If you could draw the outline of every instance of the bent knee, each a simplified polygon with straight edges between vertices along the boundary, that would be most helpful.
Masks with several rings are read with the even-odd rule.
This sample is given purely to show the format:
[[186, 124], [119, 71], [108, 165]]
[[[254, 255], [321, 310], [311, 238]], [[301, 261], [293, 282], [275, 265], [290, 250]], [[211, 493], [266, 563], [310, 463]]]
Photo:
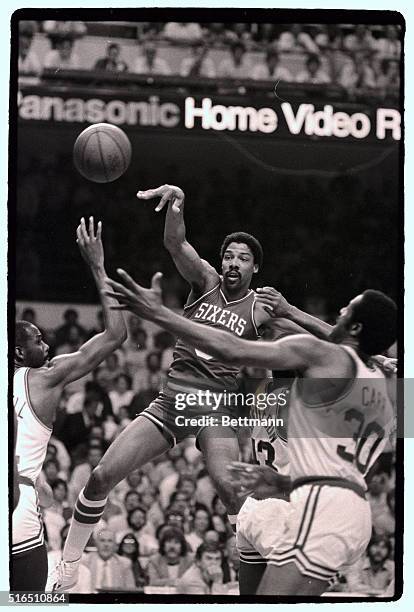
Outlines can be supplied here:
[[108, 494], [114, 485], [111, 478], [110, 471], [103, 465], [99, 465], [94, 468], [91, 474], [88, 484], [88, 490], [94, 493], [104, 494]]

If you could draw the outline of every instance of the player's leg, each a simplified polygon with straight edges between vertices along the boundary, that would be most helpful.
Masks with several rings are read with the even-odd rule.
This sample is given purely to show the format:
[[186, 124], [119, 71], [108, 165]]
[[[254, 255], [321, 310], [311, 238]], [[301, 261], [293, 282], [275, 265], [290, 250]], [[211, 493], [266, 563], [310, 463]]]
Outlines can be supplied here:
[[44, 592], [47, 578], [47, 571], [48, 565], [46, 548], [45, 543], [25, 553], [18, 555], [11, 555], [11, 570], [10, 587], [11, 591], [16, 591], [33, 592], [37, 591]]
[[217, 492], [221, 500], [226, 507], [232, 527], [235, 527], [238, 512], [241, 505], [237, 495], [234, 490], [229, 477], [227, 466], [233, 461], [237, 461], [239, 456], [239, 445], [235, 431], [229, 427], [206, 427], [199, 434], [197, 440], [199, 448], [203, 454], [207, 470]]
[[52, 574], [50, 578], [50, 588], [59, 589], [67, 589], [76, 584], [77, 576], [77, 565], [92, 532], [104, 512], [107, 496], [113, 487], [122, 480], [132, 471], [141, 467], [170, 448], [171, 444], [157, 426], [145, 417], [139, 416], [117, 437], [108, 449], [98, 465], [92, 472], [87, 484], [80, 493], [76, 502], [70, 528], [63, 552], [62, 558], [63, 562]]
[[267, 566], [266, 561], [251, 563], [246, 562], [240, 559], [239, 576], [239, 585], [240, 595], [249, 595], [256, 594], [260, 583], [262, 579]]
[[314, 578], [302, 574], [293, 562], [290, 562], [285, 565], [279, 566], [268, 564], [256, 594], [261, 595], [275, 595], [279, 596], [288, 595], [313, 596], [319, 596], [327, 590], [329, 581]]

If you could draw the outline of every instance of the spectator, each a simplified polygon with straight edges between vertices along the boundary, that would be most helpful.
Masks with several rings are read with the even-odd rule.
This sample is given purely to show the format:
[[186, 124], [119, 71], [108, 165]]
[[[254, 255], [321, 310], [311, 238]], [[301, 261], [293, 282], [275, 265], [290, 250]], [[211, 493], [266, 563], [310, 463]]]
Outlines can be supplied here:
[[164, 59], [157, 57], [157, 48], [155, 43], [151, 41], [146, 41], [142, 48], [143, 54], [135, 59], [134, 72], [138, 74], [151, 75], [167, 75], [171, 74], [171, 70]]
[[113, 516], [108, 519], [108, 528], [115, 533], [121, 532], [121, 531], [125, 532], [128, 530], [128, 526], [127, 515], [131, 512], [136, 508], [140, 507], [140, 496], [137, 491], [131, 489], [125, 494], [123, 506], [121, 514]]
[[338, 50], [342, 50], [344, 44], [344, 40], [342, 30], [338, 24], [328, 24], [321, 27], [321, 31], [317, 34], [315, 38], [315, 42], [319, 49], [324, 52]]
[[129, 490], [134, 490], [140, 495], [147, 489], [150, 484], [150, 480], [143, 470], [138, 468], [130, 472], [126, 478], [115, 486], [115, 491], [118, 498], [124, 496]]
[[399, 27], [392, 25], [388, 25], [385, 29], [385, 35], [375, 42], [375, 47], [378, 53], [382, 56], [390, 59], [394, 59], [399, 60], [401, 55], [401, 45]]
[[299, 24], [293, 24], [290, 29], [282, 32], [278, 41], [278, 50], [284, 52], [305, 52], [311, 54], [316, 54], [320, 51], [317, 45], [309, 34], [303, 31], [303, 27]]
[[252, 36], [250, 30], [250, 25], [245, 23], [235, 23], [227, 30], [227, 40], [230, 44], [234, 44], [236, 42], [240, 42], [248, 48], [251, 44], [252, 40]]
[[79, 316], [78, 311], [72, 308], [67, 308], [63, 314], [64, 324], [58, 328], [55, 333], [56, 343], [56, 347], [69, 342], [69, 336], [71, 331], [73, 327], [77, 327], [80, 337], [86, 338], [86, 331], [84, 327], [80, 325], [78, 320]]
[[374, 72], [367, 61], [366, 54], [360, 50], [359, 52], [355, 53], [352, 59], [344, 65], [338, 80], [338, 84], [339, 84], [352, 94], [360, 90], [376, 88], [376, 81]]
[[31, 49], [32, 41], [32, 36], [28, 34], [20, 34], [19, 37], [18, 62], [18, 71], [19, 75], [29, 74], [30, 75], [38, 75], [41, 71], [41, 63], [35, 51]]
[[74, 325], [69, 328], [67, 336], [67, 342], [58, 346], [56, 350], [56, 355], [60, 355], [64, 354], [73, 353], [79, 350], [84, 341], [84, 337], [80, 333], [78, 327]]
[[250, 78], [251, 72], [251, 65], [249, 60], [246, 56], [244, 43], [236, 42], [231, 46], [230, 57], [223, 59], [218, 67], [218, 74], [221, 78], [240, 79], [245, 79]]
[[44, 68], [51, 69], [79, 69], [81, 65], [79, 56], [73, 51], [74, 41], [69, 38], [63, 38], [56, 43], [56, 49], [52, 49], [45, 55], [44, 62]]
[[369, 543], [365, 557], [349, 570], [347, 577], [348, 587], [351, 591], [373, 596], [382, 596], [393, 580], [395, 573], [394, 564], [390, 559], [391, 547], [389, 539], [383, 536], [378, 536], [374, 535]]
[[230, 537], [229, 537], [226, 543], [226, 556], [223, 565], [223, 583], [234, 583], [238, 581], [239, 572], [240, 564], [240, 559], [239, 554], [236, 543], [236, 538], [234, 534]]
[[[165, 512], [165, 518], [166, 522], [165, 525], [167, 526], [176, 527], [180, 529], [185, 532], [187, 527], [186, 523], [185, 514], [182, 510], [171, 507], [168, 507]], [[157, 532], [158, 534], [158, 529]]]
[[265, 60], [265, 64], [261, 63], [255, 65], [252, 72], [252, 78], [258, 80], [272, 80], [276, 82], [281, 81], [291, 82], [293, 79], [292, 75], [288, 69], [280, 65], [280, 60], [278, 52], [274, 46], [269, 46], [266, 51]]
[[119, 374], [123, 373], [124, 370], [120, 364], [118, 351], [114, 353], [110, 354], [106, 360], [95, 371], [95, 379], [98, 372], [102, 375], [102, 371], [106, 372], [105, 373], [105, 384], [101, 386], [108, 392], [115, 388], [115, 381]]
[[377, 522], [388, 512], [387, 497], [387, 488], [388, 478], [386, 473], [381, 471], [376, 471], [374, 467], [374, 471], [371, 470], [368, 474], [366, 480], [368, 487], [367, 498], [370, 504], [372, 517], [372, 523], [375, 531]]
[[125, 61], [120, 58], [121, 49], [119, 44], [115, 43], [110, 43], [107, 47], [106, 56], [98, 59], [95, 64], [94, 67], [95, 70], [102, 70], [116, 72], [124, 72], [128, 71], [128, 66]]
[[306, 68], [302, 71], [297, 74], [296, 79], [297, 82], [302, 83], [323, 84], [330, 83], [330, 78], [326, 72], [321, 68], [321, 61], [318, 55], [314, 54], [310, 54], [307, 59], [305, 64]]
[[[158, 551], [158, 544], [155, 538], [146, 531], [145, 529], [147, 521], [147, 516], [146, 509], [142, 506], [138, 506], [138, 507], [129, 512], [127, 516], [128, 529], [127, 532], [131, 532], [135, 537], [139, 545], [140, 555], [143, 556], [149, 556]], [[117, 533], [117, 541], [120, 542], [126, 533], [124, 532]]]
[[66, 523], [71, 517], [73, 508], [68, 501], [68, 486], [65, 480], [59, 478], [55, 480], [51, 486], [53, 493], [53, 504], [47, 509], [51, 512], [54, 512], [62, 516]]
[[225, 507], [219, 496], [216, 494], [213, 499], [212, 504], [213, 513], [212, 516], [212, 520], [213, 528], [220, 534], [225, 533], [232, 534], [232, 529], [227, 517], [227, 512]]
[[110, 591], [114, 589], [128, 591], [136, 591], [135, 579], [133, 574], [131, 561], [115, 553], [116, 547], [114, 533], [107, 529], [100, 531], [96, 538], [96, 543], [97, 551], [84, 556], [81, 562], [87, 566], [91, 573], [92, 591], [97, 592]]
[[60, 40], [69, 38], [74, 39], [79, 38], [85, 35], [87, 31], [87, 27], [83, 22], [67, 21], [57, 21], [49, 20], [43, 22], [43, 30], [52, 41]]
[[377, 85], [378, 89], [382, 90], [385, 95], [388, 91], [392, 91], [399, 94], [400, 84], [400, 66], [398, 60], [390, 59], [384, 59], [381, 61], [380, 68], [381, 72], [380, 73], [377, 80]]
[[192, 559], [187, 553], [187, 544], [182, 530], [176, 527], [168, 527], [161, 531], [159, 542], [159, 552], [151, 556], [148, 563], [147, 569], [149, 580], [149, 584], [155, 586], [174, 586], [176, 582], [189, 568], [192, 564]]
[[170, 498], [172, 493], [176, 490], [180, 477], [190, 474], [190, 467], [186, 459], [182, 456], [178, 456], [173, 459], [172, 463], [174, 467], [174, 471], [170, 473], [160, 482], [159, 487], [160, 495], [159, 500], [162, 507], [165, 508]]
[[198, 547], [195, 558], [195, 564], [189, 568], [177, 582], [177, 593], [182, 594], [208, 594], [222, 592], [223, 576], [223, 572], [221, 566], [223, 556], [221, 550], [216, 546], [203, 543]]
[[157, 500], [158, 490], [151, 486], [149, 486], [141, 495], [141, 504], [145, 507], [147, 511], [147, 515], [148, 523], [154, 527], [154, 532], [164, 521], [164, 516], [160, 506]]
[[97, 325], [96, 327], [89, 330], [87, 334], [88, 339], [103, 331], [105, 327], [103, 317], [103, 312], [102, 310], [98, 310], [96, 317]]
[[148, 335], [145, 329], [141, 325], [140, 321], [135, 317], [130, 317], [128, 324], [128, 337], [123, 346], [125, 361], [125, 366], [129, 375], [133, 377], [137, 370], [145, 367], [145, 360], [149, 350], [148, 343]]
[[43, 470], [47, 483], [51, 488], [56, 481], [60, 478], [60, 467], [58, 461], [55, 459], [50, 459], [44, 462], [42, 470]]
[[206, 35], [209, 44], [215, 46], [219, 46], [228, 43], [228, 31], [225, 27], [225, 23], [208, 23], [208, 29]]
[[145, 364], [145, 369], [137, 370], [133, 380], [133, 387], [135, 392], [139, 393], [143, 391], [154, 390], [159, 391], [162, 385], [164, 377], [161, 368], [161, 356], [159, 352], [155, 351], [151, 351], [146, 355]]
[[386, 510], [382, 513], [376, 513], [374, 529], [377, 535], [383, 535], [394, 536], [395, 532], [395, 489], [391, 489], [386, 495], [386, 500], [387, 506]]
[[111, 401], [112, 407], [113, 412], [115, 416], [118, 416], [120, 408], [124, 406], [129, 406], [134, 396], [134, 393], [131, 388], [132, 386], [132, 382], [131, 378], [128, 374], [120, 373], [115, 380], [115, 385], [113, 390], [109, 392], [109, 397]]
[[212, 525], [210, 513], [206, 507], [202, 508], [199, 504], [196, 508], [193, 520], [193, 527], [191, 532], [186, 535], [186, 539], [192, 551], [196, 551], [197, 549], [203, 542], [205, 534], [207, 531], [212, 529]]
[[184, 77], [189, 77], [193, 78], [200, 77], [214, 78], [216, 75], [215, 67], [212, 59], [207, 56], [209, 49], [207, 45], [200, 41], [192, 44], [192, 55], [188, 57], [183, 58], [180, 69], [180, 75]]
[[118, 553], [121, 557], [125, 557], [131, 561], [133, 575], [134, 575], [135, 584], [138, 590], [143, 590], [144, 586], [148, 583], [147, 574], [143, 569], [139, 561], [139, 546], [135, 536], [131, 533], [127, 533], [119, 544]]
[[167, 40], [174, 43], [180, 43], [189, 44], [201, 40], [203, 35], [201, 27], [198, 23], [174, 22], [168, 22], [165, 27], [162, 33], [163, 37]]
[[61, 470], [65, 477], [66, 477], [69, 472], [71, 465], [71, 460], [68, 452], [62, 441], [57, 438], [53, 433], [48, 444], [47, 450], [47, 454], [46, 459], [51, 458], [55, 458], [58, 462]]
[[344, 48], [355, 53], [359, 51], [366, 52], [375, 50], [375, 41], [368, 27], [362, 24], [357, 24], [353, 33], [346, 36], [344, 40]]
[[254, 36], [254, 40], [262, 45], [267, 46], [274, 43], [277, 37], [277, 32], [274, 24], [265, 23], [261, 24], [257, 24], [256, 32]]
[[75, 502], [81, 490], [86, 484], [93, 469], [97, 466], [103, 455], [102, 448], [99, 446], [93, 446], [89, 448], [86, 462], [80, 464], [75, 467], [70, 478], [68, 485], [70, 493], [70, 498], [73, 504]]

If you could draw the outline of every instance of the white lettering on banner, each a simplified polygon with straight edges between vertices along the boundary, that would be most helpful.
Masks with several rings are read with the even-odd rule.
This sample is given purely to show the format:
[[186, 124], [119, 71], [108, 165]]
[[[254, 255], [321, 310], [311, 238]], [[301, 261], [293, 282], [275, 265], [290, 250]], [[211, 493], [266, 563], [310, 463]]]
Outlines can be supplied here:
[[180, 107], [176, 104], [168, 102], [160, 103], [158, 96], [151, 96], [148, 101], [132, 102], [125, 102], [121, 100], [111, 100], [107, 102], [99, 99], [92, 99], [84, 100], [80, 98], [71, 98], [65, 99], [55, 96], [41, 96], [32, 94], [28, 96], [18, 95], [19, 115], [22, 119], [64, 122], [94, 123], [101, 122], [108, 122], [117, 125], [159, 126], [169, 128], [177, 127], [180, 122]]
[[310, 104], [301, 104], [295, 114], [290, 103], [282, 103], [281, 107], [284, 114], [289, 131], [293, 134], [299, 134], [303, 128], [307, 136], [317, 136], [332, 137], [330, 136], [345, 137], [352, 136], [359, 139], [364, 138], [370, 133], [371, 126], [371, 122], [368, 116], [363, 113], [357, 113], [350, 115], [344, 112], [334, 112], [332, 105], [325, 105], [323, 110], [315, 111], [314, 105]]
[[237, 130], [243, 132], [249, 131], [254, 132], [258, 131], [266, 133], [270, 133], [276, 130], [278, 121], [276, 112], [270, 108], [266, 108], [256, 109], [252, 107], [213, 105], [211, 98], [203, 98], [201, 102], [201, 106], [196, 106], [196, 100], [192, 97], [185, 98], [185, 107], [184, 124], [187, 129], [193, 129], [195, 126], [195, 120], [200, 118], [202, 129], [208, 130], [221, 131], [226, 130], [233, 131]]
[[385, 139], [387, 130], [391, 130], [393, 140], [401, 140], [401, 117], [399, 111], [394, 109], [379, 108], [377, 111], [377, 118], [376, 135], [378, 139]]
[[[273, 134], [280, 126], [280, 121], [284, 121], [289, 134], [309, 136], [364, 139], [372, 133], [379, 140], [390, 139], [401, 140], [401, 116], [398, 110], [390, 108], [378, 108], [375, 113], [357, 112], [350, 114], [342, 110], [337, 112], [332, 105], [327, 104], [321, 109], [315, 110], [314, 104], [302, 103], [296, 108], [287, 102], [282, 102], [279, 117], [275, 110], [266, 107], [256, 108], [249, 106], [227, 106], [223, 104], [214, 104], [210, 98], [202, 98], [199, 103], [192, 97], [186, 97], [184, 103], [184, 127], [189, 130], [199, 128], [205, 130]], [[180, 106], [172, 102], [161, 102], [158, 96], [154, 95], [143, 101], [104, 100], [97, 98], [84, 99], [32, 94], [24, 95], [18, 91], [18, 105], [19, 117], [25, 120], [52, 121], [74, 123], [93, 123], [108, 122], [117, 125], [172, 128], [180, 127], [182, 123]]]

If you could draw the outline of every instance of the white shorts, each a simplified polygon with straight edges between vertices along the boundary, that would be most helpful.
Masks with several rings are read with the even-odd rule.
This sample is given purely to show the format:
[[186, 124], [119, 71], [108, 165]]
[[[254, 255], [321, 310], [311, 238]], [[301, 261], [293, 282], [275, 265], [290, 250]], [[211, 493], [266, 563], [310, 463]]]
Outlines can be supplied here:
[[280, 544], [281, 538], [285, 530], [285, 524], [289, 508], [289, 503], [283, 499], [272, 498], [261, 500], [257, 500], [248, 496], [238, 514], [236, 535], [237, 547], [239, 551], [241, 560], [246, 563], [258, 564], [259, 563], [267, 563], [267, 559], [273, 550], [278, 548]]
[[335, 576], [339, 569], [354, 563], [365, 552], [371, 536], [372, 527], [370, 506], [368, 502], [352, 490], [337, 486], [328, 486], [315, 483], [300, 486], [291, 493], [286, 528], [282, 541], [270, 556], [269, 563], [282, 566], [293, 561], [300, 572], [304, 575], [323, 580], [329, 580]]
[[43, 524], [38, 503], [38, 498], [37, 493], [34, 487], [30, 485], [19, 483], [20, 493], [19, 502], [12, 515], [12, 554], [17, 554], [25, 552], [42, 545], [44, 541]]

